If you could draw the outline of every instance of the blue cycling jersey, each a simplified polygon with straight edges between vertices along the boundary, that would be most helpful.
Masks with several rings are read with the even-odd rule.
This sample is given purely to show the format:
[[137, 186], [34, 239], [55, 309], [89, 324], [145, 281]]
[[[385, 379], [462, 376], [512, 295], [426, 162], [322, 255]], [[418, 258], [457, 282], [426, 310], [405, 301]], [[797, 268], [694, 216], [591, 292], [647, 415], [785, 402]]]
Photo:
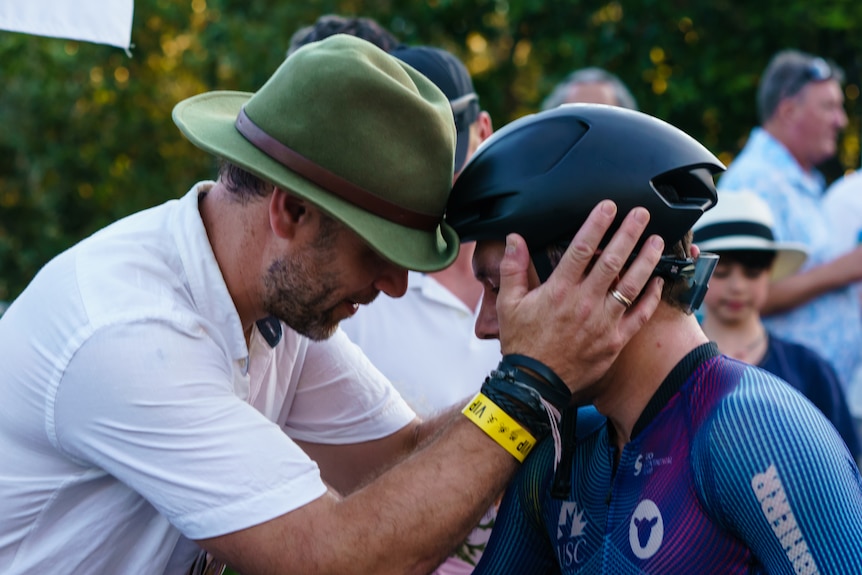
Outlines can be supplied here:
[[800, 393], [764, 370], [719, 355], [715, 344], [706, 344], [692, 351], [668, 376], [639, 419], [615, 469], [615, 452], [605, 420], [592, 408], [581, 409], [567, 496], [559, 499], [551, 495], [555, 477], [553, 440], [546, 440], [534, 449], [505, 495], [489, 544], [474, 574], [667, 574], [750, 573], [791, 574], [862, 573], [862, 483], [854, 461], [830, 422]]

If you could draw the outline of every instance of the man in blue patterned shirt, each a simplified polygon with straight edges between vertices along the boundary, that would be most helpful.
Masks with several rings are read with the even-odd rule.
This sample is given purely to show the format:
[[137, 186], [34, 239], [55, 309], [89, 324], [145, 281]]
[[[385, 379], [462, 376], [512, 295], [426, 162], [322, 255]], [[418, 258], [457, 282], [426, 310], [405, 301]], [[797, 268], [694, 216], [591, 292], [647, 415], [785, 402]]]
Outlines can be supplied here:
[[[775, 334], [808, 345], [832, 363], [844, 385], [849, 387], [862, 360], [862, 325], [859, 301], [852, 286], [862, 279], [862, 249], [843, 253], [847, 248], [838, 240], [822, 204], [825, 181], [816, 166], [836, 154], [838, 133], [847, 126], [841, 86], [843, 75], [841, 70], [821, 58], [787, 49], [775, 55], [764, 72], [758, 89], [758, 111], [762, 125], [752, 131], [745, 147], [718, 182], [719, 191], [749, 189], [766, 200], [775, 218], [776, 240], [805, 244], [810, 256], [799, 272], [772, 284], [763, 313], [766, 326]], [[853, 390], [848, 390], [851, 407], [857, 417], [862, 416], [862, 401], [853, 401]]]

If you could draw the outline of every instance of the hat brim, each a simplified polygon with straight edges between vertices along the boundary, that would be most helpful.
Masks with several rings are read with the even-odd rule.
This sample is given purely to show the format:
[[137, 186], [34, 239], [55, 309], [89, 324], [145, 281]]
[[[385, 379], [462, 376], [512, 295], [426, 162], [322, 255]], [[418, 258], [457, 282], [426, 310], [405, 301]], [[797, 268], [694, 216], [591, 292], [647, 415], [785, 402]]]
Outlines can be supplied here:
[[377, 252], [389, 261], [407, 269], [424, 272], [436, 271], [447, 267], [457, 256], [459, 245], [457, 234], [445, 221], [429, 232], [400, 225], [368, 212], [327, 191], [285, 167], [256, 148], [236, 130], [235, 122], [240, 110], [253, 94], [245, 92], [213, 91], [189, 98], [176, 105], [172, 114], [173, 120], [185, 136], [197, 147], [233, 163], [266, 180], [310, 201], [357, 233]]
[[727, 236], [695, 243], [702, 252], [745, 251], [767, 251], [776, 253], [770, 277], [773, 282], [793, 274], [801, 268], [808, 256], [806, 249], [802, 244], [776, 242], [753, 236]]

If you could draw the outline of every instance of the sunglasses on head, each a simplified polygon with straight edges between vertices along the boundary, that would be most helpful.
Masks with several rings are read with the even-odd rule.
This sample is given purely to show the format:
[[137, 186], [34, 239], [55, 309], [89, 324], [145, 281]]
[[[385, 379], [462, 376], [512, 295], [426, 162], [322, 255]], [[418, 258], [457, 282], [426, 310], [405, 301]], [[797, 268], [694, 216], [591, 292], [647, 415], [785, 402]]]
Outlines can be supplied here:
[[480, 109], [478, 101], [478, 96], [474, 93], [469, 93], [449, 102], [452, 109], [455, 121], [456, 128], [460, 131], [476, 120]]
[[785, 91], [785, 97], [790, 97], [798, 93], [804, 86], [810, 82], [819, 82], [831, 79], [836, 76], [833, 69], [823, 58], [818, 57], [811, 60], [788, 85]]
[[822, 58], [819, 57], [812, 60], [804, 70], [804, 77], [810, 81], [822, 81], [827, 80], [833, 77], [833, 68]]

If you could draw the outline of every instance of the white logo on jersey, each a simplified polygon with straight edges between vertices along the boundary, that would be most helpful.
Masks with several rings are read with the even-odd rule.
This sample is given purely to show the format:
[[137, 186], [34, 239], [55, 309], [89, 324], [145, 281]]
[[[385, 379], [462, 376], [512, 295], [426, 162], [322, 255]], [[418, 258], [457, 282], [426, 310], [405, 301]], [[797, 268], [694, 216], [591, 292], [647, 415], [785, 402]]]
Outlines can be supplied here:
[[785, 492], [776, 468], [773, 463], [765, 472], [755, 475], [752, 480], [751, 485], [761, 506], [762, 512], [785, 551], [787, 556], [793, 565], [795, 573], [807, 575], [819, 575], [819, 569], [809, 551], [807, 544], [799, 528]]
[[648, 452], [646, 453], [639, 454], [633, 466], [633, 473], [635, 477], [639, 476], [642, 472], [645, 476], [651, 474], [656, 467], [663, 465], [667, 465], [672, 463], [672, 456], [660, 457], [655, 457], [654, 452]]
[[664, 531], [661, 513], [656, 504], [652, 500], [644, 499], [637, 506], [631, 517], [629, 533], [630, 546], [634, 555], [640, 559], [648, 559], [656, 553], [662, 544]]
[[634, 464], [634, 476], [638, 476], [641, 473], [642, 469], [643, 454], [639, 454]]
[[577, 502], [563, 502], [558, 521], [558, 526], [557, 535], [558, 539], [563, 538], [563, 532], [562, 528], [569, 522], [569, 518], [571, 518], [571, 529], [569, 537], [573, 538], [583, 535], [587, 523], [583, 518], [584, 510], [578, 510]]
[[[584, 510], [579, 508], [576, 502], [563, 502], [559, 516], [557, 534], [558, 540], [566, 539], [560, 542], [557, 547], [560, 563], [565, 569], [574, 564], [582, 563], [581, 547], [584, 542], [583, 535], [588, 522], [583, 518]], [[567, 535], [563, 528], [570, 522], [572, 527]]]

